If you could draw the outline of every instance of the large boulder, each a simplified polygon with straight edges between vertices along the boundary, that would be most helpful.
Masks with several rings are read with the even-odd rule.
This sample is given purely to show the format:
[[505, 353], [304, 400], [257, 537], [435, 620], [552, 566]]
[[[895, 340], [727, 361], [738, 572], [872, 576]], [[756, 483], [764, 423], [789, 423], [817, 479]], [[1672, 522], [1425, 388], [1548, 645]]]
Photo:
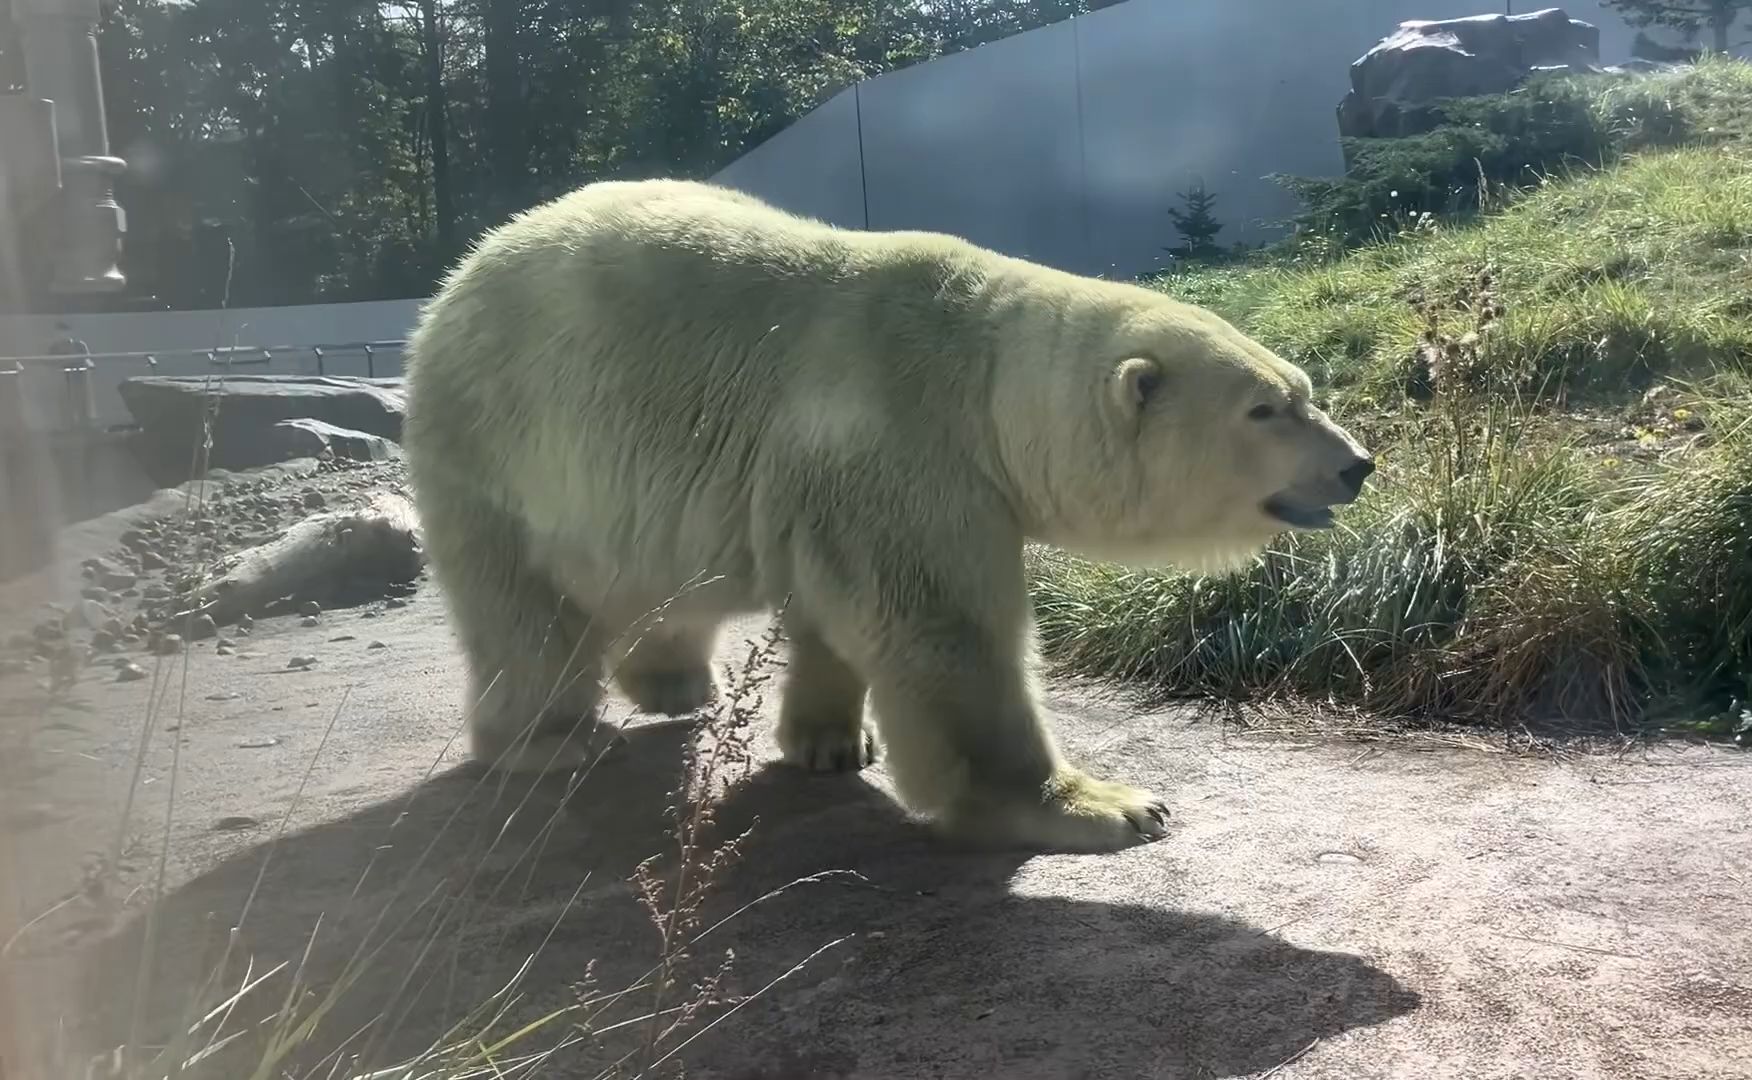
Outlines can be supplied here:
[[402, 379], [323, 376], [231, 376], [225, 378], [154, 376], [125, 379], [117, 390], [147, 439], [164, 460], [187, 462], [202, 438], [205, 417], [211, 411], [213, 444], [208, 463], [211, 468], [237, 470], [272, 464], [301, 455], [297, 448], [313, 440], [292, 438], [282, 421], [314, 419], [333, 429], [399, 442], [405, 405]]
[[1347, 137], [1398, 137], [1429, 131], [1438, 119], [1432, 107], [1442, 99], [1503, 93], [1515, 88], [1537, 71], [1599, 71], [1599, 28], [1571, 17], [1558, 7], [1520, 15], [1490, 14], [1444, 20], [1406, 21], [1351, 65], [1351, 89], [1337, 109], [1340, 134]]

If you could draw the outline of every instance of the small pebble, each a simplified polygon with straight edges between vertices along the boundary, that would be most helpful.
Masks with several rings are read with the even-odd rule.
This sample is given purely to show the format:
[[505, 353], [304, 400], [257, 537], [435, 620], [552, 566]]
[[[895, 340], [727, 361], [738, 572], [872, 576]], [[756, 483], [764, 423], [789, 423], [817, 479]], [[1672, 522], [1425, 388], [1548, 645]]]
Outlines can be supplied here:
[[116, 682], [129, 682], [142, 680], [148, 677], [148, 672], [137, 664], [132, 662], [125, 662], [117, 667]]
[[288, 669], [307, 669], [317, 663], [317, 657], [313, 655], [300, 655], [292, 658], [287, 665]]
[[215, 648], [215, 655], [224, 656], [229, 656], [234, 654], [235, 650], [234, 646], [225, 642], [221, 642]]
[[327, 639], [331, 643], [338, 643], [351, 641], [356, 639], [355, 635], [347, 634], [343, 634]]
[[223, 817], [217, 820], [212, 827], [214, 831], [241, 831], [257, 827], [260, 823], [257, 819], [247, 816], [235, 815]]
[[267, 748], [279, 745], [281, 740], [277, 737], [270, 736], [259, 738], [242, 740], [236, 744], [241, 748], [252, 749]]
[[241, 693], [234, 691], [224, 691], [206, 695], [206, 700], [211, 701], [225, 701], [236, 700], [242, 697]]
[[367, 650], [375, 650], [387, 648], [386, 643], [380, 640], [374, 640], [367, 645]]

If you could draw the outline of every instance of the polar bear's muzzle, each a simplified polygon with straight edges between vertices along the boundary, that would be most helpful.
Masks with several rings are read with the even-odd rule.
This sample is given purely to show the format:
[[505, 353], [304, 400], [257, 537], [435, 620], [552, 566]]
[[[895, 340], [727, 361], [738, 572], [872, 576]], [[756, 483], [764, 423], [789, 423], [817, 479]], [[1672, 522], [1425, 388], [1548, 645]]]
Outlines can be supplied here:
[[1314, 530], [1329, 528], [1334, 524], [1333, 507], [1355, 502], [1361, 495], [1365, 482], [1376, 469], [1372, 457], [1347, 434], [1335, 428], [1344, 448], [1339, 460], [1266, 499], [1262, 508], [1268, 516], [1297, 529]]

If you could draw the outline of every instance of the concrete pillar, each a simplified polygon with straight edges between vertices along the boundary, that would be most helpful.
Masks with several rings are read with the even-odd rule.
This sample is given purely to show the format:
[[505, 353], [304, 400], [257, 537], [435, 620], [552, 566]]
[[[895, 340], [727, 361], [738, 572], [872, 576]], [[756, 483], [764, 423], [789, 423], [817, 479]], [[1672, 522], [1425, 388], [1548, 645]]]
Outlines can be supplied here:
[[62, 188], [60, 234], [53, 248], [54, 270], [50, 288], [55, 294], [70, 295], [119, 291], [126, 283], [118, 264], [126, 217], [114, 197], [115, 182], [125, 170], [125, 162], [110, 155], [103, 105], [96, 36], [100, 13], [99, 0], [12, 0], [13, 18], [19, 32], [28, 96], [54, 102], [53, 116], [60, 157]]

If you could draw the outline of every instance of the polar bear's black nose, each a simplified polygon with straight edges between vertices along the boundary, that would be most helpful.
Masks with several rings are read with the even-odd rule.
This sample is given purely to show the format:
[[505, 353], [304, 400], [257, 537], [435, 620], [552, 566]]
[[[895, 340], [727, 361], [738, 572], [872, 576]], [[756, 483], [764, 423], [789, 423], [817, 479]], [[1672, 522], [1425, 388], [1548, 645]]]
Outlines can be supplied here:
[[1351, 492], [1353, 496], [1360, 495], [1364, 482], [1375, 470], [1375, 465], [1371, 457], [1365, 457], [1359, 459], [1351, 465], [1340, 472], [1340, 477]]

